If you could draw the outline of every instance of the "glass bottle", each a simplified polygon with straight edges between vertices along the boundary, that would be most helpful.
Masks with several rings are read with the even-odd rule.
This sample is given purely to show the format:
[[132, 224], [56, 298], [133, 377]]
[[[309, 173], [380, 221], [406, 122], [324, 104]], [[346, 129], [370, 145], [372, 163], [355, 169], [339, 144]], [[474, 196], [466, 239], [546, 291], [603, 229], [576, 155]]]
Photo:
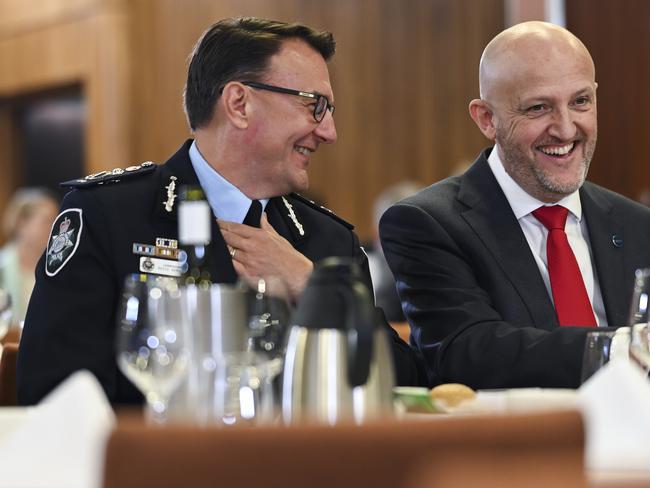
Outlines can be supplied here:
[[179, 196], [178, 221], [178, 229], [179, 243], [186, 256], [182, 281], [183, 285], [196, 285], [202, 288], [210, 287], [211, 281], [209, 266], [209, 244], [211, 240], [211, 209], [200, 186], [182, 186]]

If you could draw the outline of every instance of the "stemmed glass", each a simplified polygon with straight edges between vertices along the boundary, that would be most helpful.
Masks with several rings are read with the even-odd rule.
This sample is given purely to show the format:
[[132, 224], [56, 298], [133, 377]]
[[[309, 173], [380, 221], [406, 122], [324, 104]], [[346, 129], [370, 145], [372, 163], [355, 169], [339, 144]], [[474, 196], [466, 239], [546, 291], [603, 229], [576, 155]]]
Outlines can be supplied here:
[[282, 359], [286, 350], [286, 334], [290, 312], [288, 287], [280, 278], [273, 276], [248, 278], [249, 291], [247, 298], [248, 320], [249, 335], [248, 350], [261, 354], [277, 365], [278, 374], [282, 367]]
[[636, 270], [635, 275], [635, 282], [629, 318], [629, 324], [631, 327], [629, 355], [631, 359], [644, 370], [646, 374], [650, 371], [650, 328], [648, 324], [648, 315], [650, 303], [650, 269], [646, 268]]
[[169, 399], [184, 377], [189, 358], [182, 318], [181, 295], [177, 281], [170, 278], [155, 278], [144, 275], [130, 275], [126, 280], [118, 312], [117, 351], [117, 363], [121, 370], [145, 396], [147, 402], [149, 419], [155, 423], [165, 423], [167, 418], [167, 410]]
[[647, 323], [643, 324], [636, 324], [632, 326], [630, 345], [629, 353], [632, 360], [635, 363], [647, 374], [650, 372], [650, 328]]
[[248, 323], [250, 335], [249, 348], [266, 355], [271, 358], [282, 355], [284, 350], [284, 342], [289, 312], [289, 303], [287, 287], [282, 280], [276, 277], [255, 277], [248, 280], [249, 289], [247, 299]]
[[[278, 379], [282, 371], [286, 346], [286, 336], [290, 311], [290, 304], [288, 288], [283, 280], [276, 276], [245, 277], [245, 283], [240, 283], [246, 290], [246, 310], [248, 338], [245, 352], [221, 358], [221, 363], [217, 373], [217, 389], [224, 389], [219, 395], [226, 400], [217, 410], [222, 411], [222, 422], [229, 423], [237, 418], [248, 423], [252, 419], [246, 416], [254, 411], [254, 422], [269, 422], [273, 420], [281, 394], [281, 383]], [[238, 412], [235, 416], [231, 412]]]

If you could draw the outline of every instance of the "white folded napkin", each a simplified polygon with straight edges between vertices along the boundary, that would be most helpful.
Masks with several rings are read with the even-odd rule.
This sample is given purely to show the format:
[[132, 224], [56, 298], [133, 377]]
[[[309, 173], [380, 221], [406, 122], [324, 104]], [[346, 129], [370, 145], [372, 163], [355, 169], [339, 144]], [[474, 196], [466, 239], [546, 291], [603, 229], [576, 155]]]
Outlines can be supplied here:
[[586, 436], [586, 464], [589, 470], [650, 470], [650, 383], [644, 373], [635, 365], [627, 361], [611, 361], [593, 375], [578, 391], [578, 401], [585, 420]]
[[95, 377], [87, 371], [80, 371], [72, 375], [37, 406], [30, 409], [30, 413], [20, 426], [0, 441], [0, 487], [25, 488], [57, 487], [66, 488], [99, 488], [101, 484], [105, 445], [109, 435], [115, 424], [115, 416], [103, 391]]

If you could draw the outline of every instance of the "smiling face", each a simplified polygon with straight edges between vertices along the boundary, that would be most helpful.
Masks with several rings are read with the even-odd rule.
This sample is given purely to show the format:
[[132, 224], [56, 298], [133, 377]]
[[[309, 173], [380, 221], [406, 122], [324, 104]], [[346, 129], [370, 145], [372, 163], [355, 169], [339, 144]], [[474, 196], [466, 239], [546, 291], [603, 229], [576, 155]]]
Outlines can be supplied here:
[[[245, 143], [249, 146], [251, 158], [249, 167], [250, 173], [258, 182], [258, 198], [267, 198], [307, 189], [309, 184], [308, 168], [312, 155], [322, 143], [333, 143], [338, 139], [332, 114], [328, 111], [320, 123], [316, 122], [313, 115], [315, 99], [247, 87], [254, 107], [246, 133]], [[271, 58], [267, 72], [261, 82], [271, 85], [324, 95], [333, 104], [333, 96], [326, 63], [320, 54], [303, 41], [293, 39], [284, 42], [279, 52]]]
[[485, 116], [482, 131], [495, 142], [506, 171], [524, 190], [541, 201], [555, 202], [579, 189], [585, 179], [596, 144], [597, 132], [596, 87], [593, 64], [584, 46], [567, 32], [558, 28], [547, 29], [545, 25], [540, 31], [527, 32], [497, 46], [496, 53], [487, 51], [488, 59], [483, 61], [481, 86]]

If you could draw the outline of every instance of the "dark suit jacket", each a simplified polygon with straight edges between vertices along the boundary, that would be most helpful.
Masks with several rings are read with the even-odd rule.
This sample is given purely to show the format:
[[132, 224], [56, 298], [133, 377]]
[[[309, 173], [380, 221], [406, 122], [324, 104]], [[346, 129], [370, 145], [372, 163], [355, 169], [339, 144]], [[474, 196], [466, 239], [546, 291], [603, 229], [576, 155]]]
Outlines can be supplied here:
[[[487, 149], [464, 175], [444, 180], [395, 205], [384, 214], [380, 224], [382, 246], [396, 280], [403, 307], [412, 329], [411, 341], [423, 352], [427, 366], [429, 383], [460, 382], [475, 388], [494, 388], [536, 386], [545, 387], [575, 387], [579, 384], [584, 338], [587, 328], [559, 327], [552, 303], [524, 235], [487, 162]], [[606, 189], [587, 182], [579, 192], [588, 229], [595, 272], [598, 278], [610, 327], [626, 325], [635, 268], [650, 266], [650, 210]]]
[[[34, 404], [73, 372], [85, 368], [95, 373], [112, 403], [139, 403], [143, 398], [117, 368], [114, 349], [116, 325], [115, 314], [124, 279], [129, 273], [139, 273], [139, 256], [133, 253], [133, 243], [153, 244], [157, 238], [177, 239], [176, 205], [167, 213], [163, 204], [168, 200], [167, 189], [173, 175], [176, 179], [176, 187], [199, 184], [188, 157], [189, 141], [162, 166], [151, 165], [148, 169], [118, 178], [109, 177], [80, 183], [63, 200], [62, 209], [81, 209], [83, 227], [78, 247], [68, 262], [53, 276], [46, 275], [43, 257], [37, 266], [35, 287], [28, 310], [18, 358], [18, 394], [20, 404]], [[315, 262], [329, 256], [346, 256], [356, 258], [364, 270], [367, 284], [372, 291], [366, 258], [350, 225], [329, 212], [295, 195], [286, 195], [305, 234], [302, 236], [281, 198], [271, 198], [266, 210], [270, 224], [300, 252]], [[236, 282], [237, 276], [217, 224], [213, 219], [210, 249], [212, 279], [216, 282], [227, 283]], [[385, 325], [393, 340], [398, 381], [406, 384], [418, 381], [414, 352]]]

